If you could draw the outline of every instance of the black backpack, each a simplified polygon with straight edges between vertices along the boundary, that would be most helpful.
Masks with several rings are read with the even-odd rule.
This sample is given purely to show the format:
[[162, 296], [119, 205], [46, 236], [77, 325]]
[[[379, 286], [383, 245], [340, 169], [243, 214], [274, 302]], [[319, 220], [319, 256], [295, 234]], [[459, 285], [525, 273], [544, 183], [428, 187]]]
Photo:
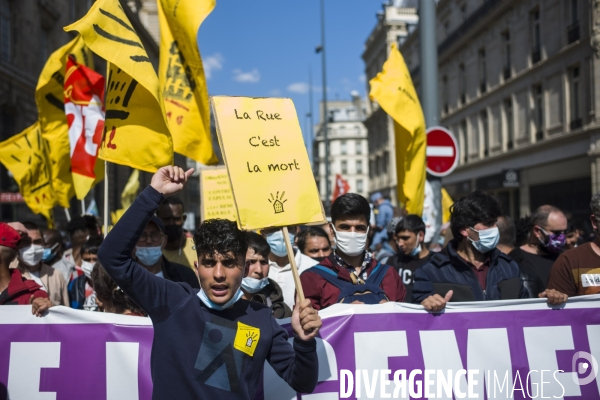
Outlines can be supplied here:
[[383, 290], [380, 285], [386, 273], [390, 266], [378, 263], [367, 279], [364, 284], [354, 284], [345, 280], [338, 279], [336, 272], [322, 265], [316, 265], [307, 270], [316, 273], [333, 285], [340, 289], [340, 294], [336, 302], [349, 304], [357, 300], [367, 304], [378, 304], [383, 300], [389, 301], [389, 299]]

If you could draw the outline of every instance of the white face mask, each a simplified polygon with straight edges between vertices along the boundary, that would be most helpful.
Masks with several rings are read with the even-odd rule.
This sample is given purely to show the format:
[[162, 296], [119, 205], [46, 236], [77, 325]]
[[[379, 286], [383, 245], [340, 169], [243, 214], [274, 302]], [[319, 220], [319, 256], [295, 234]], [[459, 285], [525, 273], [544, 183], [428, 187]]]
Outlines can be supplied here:
[[479, 233], [479, 241], [474, 241], [468, 237], [467, 237], [471, 242], [474, 248], [481, 253], [487, 253], [495, 248], [499, 241], [499, 229], [496, 227], [494, 227], [482, 230], [477, 230], [470, 227], [469, 229]]
[[27, 265], [32, 267], [37, 265], [42, 259], [44, 252], [44, 247], [40, 245], [32, 245], [28, 246], [19, 250], [21, 260]]
[[365, 250], [367, 238], [369, 227], [366, 233], [350, 232], [339, 232], [332, 228], [334, 230], [336, 238], [336, 249], [349, 256], [356, 256], [360, 254]]
[[91, 275], [95, 264], [91, 262], [83, 261], [82, 262], [81, 269], [82, 269], [85, 275], [88, 279], [91, 279]]

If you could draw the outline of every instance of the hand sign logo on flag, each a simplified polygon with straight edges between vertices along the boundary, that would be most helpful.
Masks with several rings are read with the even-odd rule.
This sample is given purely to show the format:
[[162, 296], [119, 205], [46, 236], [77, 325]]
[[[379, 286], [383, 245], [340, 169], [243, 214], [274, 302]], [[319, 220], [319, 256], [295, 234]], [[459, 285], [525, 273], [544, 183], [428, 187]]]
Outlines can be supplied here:
[[103, 174], [103, 162], [97, 162], [98, 149], [101, 143], [104, 126], [104, 88], [105, 80], [101, 75], [83, 65], [78, 64], [73, 58], [69, 57], [66, 69], [64, 91], [64, 105], [69, 131], [71, 166], [75, 191], [78, 199], [83, 199], [94, 184], [97, 176], [101, 179]]

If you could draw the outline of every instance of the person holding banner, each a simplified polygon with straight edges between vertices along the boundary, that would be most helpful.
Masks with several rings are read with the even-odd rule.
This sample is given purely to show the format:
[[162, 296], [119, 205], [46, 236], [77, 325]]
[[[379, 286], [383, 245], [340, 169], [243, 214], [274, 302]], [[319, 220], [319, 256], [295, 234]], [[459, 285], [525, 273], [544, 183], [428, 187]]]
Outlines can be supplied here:
[[447, 253], [435, 253], [427, 263], [416, 270], [414, 276], [412, 302], [421, 304], [429, 311], [441, 311], [449, 301], [476, 301], [527, 298], [528, 294], [520, 279], [520, 270], [518, 264], [496, 248], [499, 238], [497, 220], [501, 215], [500, 203], [495, 197], [480, 190], [478, 190], [457, 200], [452, 207], [451, 228], [454, 239], [450, 241], [446, 247]]
[[321, 326], [321, 319], [308, 300], [296, 305], [290, 321], [295, 335], [292, 346], [289, 342], [287, 332], [277, 323], [268, 307], [242, 299], [241, 284], [245, 269], [245, 258], [248, 247], [244, 232], [232, 221], [217, 219], [204, 221], [195, 233], [194, 240], [198, 257], [195, 268], [200, 280], [201, 290], [194, 290], [186, 283], [177, 283], [158, 277], [139, 264], [132, 257], [135, 246], [152, 216], [166, 197], [181, 191], [193, 171], [171, 166], [159, 168], [154, 175], [149, 186], [141, 193], [107, 236], [99, 252], [99, 260], [118, 286], [148, 314], [154, 324], [154, 339], [151, 358], [151, 368], [153, 383], [153, 399], [181, 399], [202, 398], [253, 399], [266, 361], [297, 392], [310, 393], [315, 389], [318, 378], [318, 363], [315, 338]]
[[405, 295], [405, 289], [397, 272], [389, 266], [378, 262], [374, 259], [373, 254], [366, 249], [367, 237], [369, 229], [370, 206], [365, 198], [355, 193], [348, 193], [337, 198], [331, 206], [332, 229], [335, 233], [336, 247], [333, 253], [317, 265], [302, 273], [300, 277], [305, 296], [316, 309], [322, 309], [337, 303], [370, 304], [376, 304], [388, 301], [403, 302]]

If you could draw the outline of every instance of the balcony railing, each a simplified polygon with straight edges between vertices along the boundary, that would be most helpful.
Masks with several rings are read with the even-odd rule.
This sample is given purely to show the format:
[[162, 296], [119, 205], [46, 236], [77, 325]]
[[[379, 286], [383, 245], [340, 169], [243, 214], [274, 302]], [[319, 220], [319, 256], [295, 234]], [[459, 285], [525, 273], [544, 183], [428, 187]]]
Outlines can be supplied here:
[[580, 118], [579, 118], [572, 120], [570, 123], [570, 130], [576, 130], [582, 127], [582, 119]]
[[541, 48], [539, 44], [537, 44], [531, 48], [531, 60], [532, 64], [534, 64], [538, 63], [541, 59]]
[[505, 81], [511, 77], [511, 68], [510, 64], [507, 64], [503, 66], [503, 77]]
[[570, 44], [580, 39], [580, 30], [579, 21], [575, 21], [574, 23], [567, 27], [567, 32], [568, 44]]

